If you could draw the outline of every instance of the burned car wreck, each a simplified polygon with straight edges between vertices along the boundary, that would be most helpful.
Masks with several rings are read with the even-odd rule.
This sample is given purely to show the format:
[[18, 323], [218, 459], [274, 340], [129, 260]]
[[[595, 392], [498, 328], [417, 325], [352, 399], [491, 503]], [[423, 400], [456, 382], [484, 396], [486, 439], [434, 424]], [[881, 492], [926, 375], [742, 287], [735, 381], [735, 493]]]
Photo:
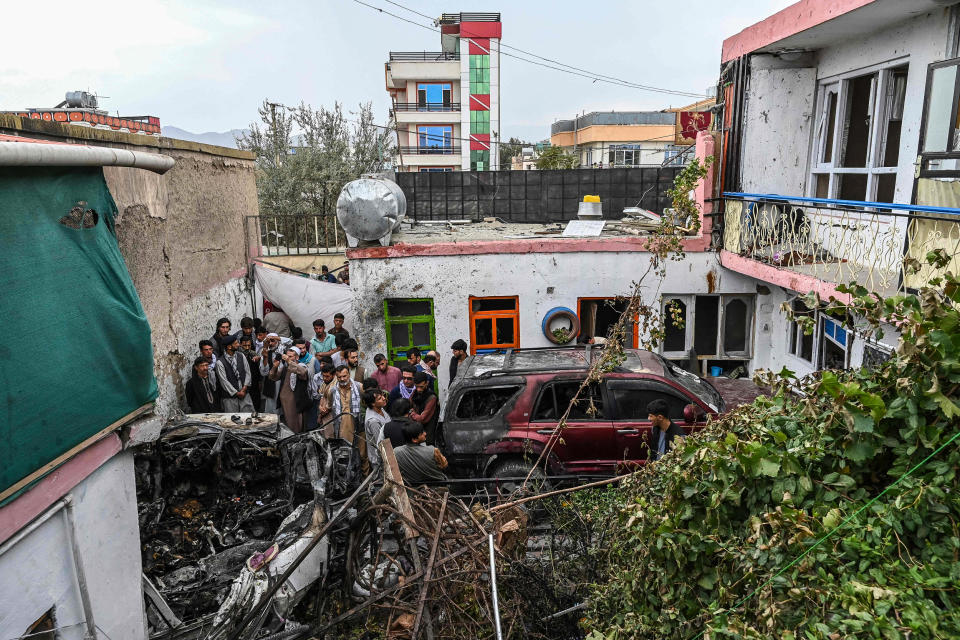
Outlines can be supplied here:
[[190, 416], [163, 429], [158, 439], [137, 454], [135, 463], [147, 616], [151, 635], [163, 637], [227, 637], [236, 632], [235, 625], [262, 597], [294, 560], [299, 558], [296, 572], [274, 590], [270, 604], [246, 631], [251, 635], [259, 629], [289, 632], [300, 627], [289, 619], [309, 589], [336, 585], [336, 579], [345, 575], [343, 561], [349, 542], [351, 517], [348, 513], [303, 558], [299, 557], [362, 479], [348, 442], [326, 439], [318, 432], [295, 435], [272, 415], [252, 416], [236, 421], [219, 414]]

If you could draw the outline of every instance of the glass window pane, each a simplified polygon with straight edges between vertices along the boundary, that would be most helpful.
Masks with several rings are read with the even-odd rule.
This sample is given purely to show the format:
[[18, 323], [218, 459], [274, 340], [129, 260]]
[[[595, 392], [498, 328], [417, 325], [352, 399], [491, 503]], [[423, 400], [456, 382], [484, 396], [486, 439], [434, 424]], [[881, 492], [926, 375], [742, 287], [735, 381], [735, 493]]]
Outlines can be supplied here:
[[947, 152], [950, 132], [955, 131], [955, 124], [950, 123], [954, 118], [951, 112], [956, 89], [958, 65], [934, 69], [931, 76], [929, 91], [929, 100], [926, 117], [926, 124], [923, 152]]
[[724, 349], [725, 353], [746, 351], [747, 321], [747, 305], [744, 300], [735, 299], [730, 301], [726, 304], [724, 320]]
[[866, 200], [867, 182], [867, 174], [837, 174], [835, 179], [839, 186], [837, 190], [839, 199], [844, 200], [849, 200], [862, 201]]
[[617, 420], [624, 421], [648, 421], [647, 404], [656, 399], [661, 399], [667, 402], [668, 408], [668, 418], [683, 420], [683, 409], [690, 402], [680, 397], [649, 388], [645, 389], [636, 383], [633, 383], [623, 388], [612, 388], [611, 392], [616, 402], [617, 414]]
[[408, 324], [391, 324], [391, 345], [393, 348], [397, 348], [410, 346]]
[[871, 135], [872, 101], [876, 78], [876, 73], [849, 80], [847, 86], [847, 110], [845, 118], [841, 148], [841, 166], [851, 168], [866, 167]]
[[496, 318], [497, 344], [510, 344], [514, 343], [514, 320], [511, 316], [507, 318]]
[[663, 350], [669, 352], [679, 352], [686, 351], [685, 336], [686, 314], [686, 306], [682, 301], [674, 299], [667, 302], [664, 307], [664, 324], [665, 336], [663, 344]]
[[413, 346], [419, 347], [428, 346], [431, 344], [430, 335], [430, 324], [425, 322], [411, 323]]
[[431, 304], [429, 300], [391, 299], [387, 300], [387, 312], [389, 316], [394, 317], [425, 316], [431, 315]]
[[822, 162], [826, 163], [830, 163], [832, 159], [832, 153], [836, 120], [837, 91], [833, 90], [827, 94], [825, 108], [825, 120], [824, 124], [826, 128], [825, 137], [823, 143], [823, 151]]
[[495, 299], [473, 299], [472, 306], [474, 312], [511, 310], [516, 310], [516, 306], [517, 300], [513, 298], [499, 298]]
[[489, 345], [493, 344], [493, 328], [492, 319], [486, 318], [475, 319], [475, 341], [477, 345]]

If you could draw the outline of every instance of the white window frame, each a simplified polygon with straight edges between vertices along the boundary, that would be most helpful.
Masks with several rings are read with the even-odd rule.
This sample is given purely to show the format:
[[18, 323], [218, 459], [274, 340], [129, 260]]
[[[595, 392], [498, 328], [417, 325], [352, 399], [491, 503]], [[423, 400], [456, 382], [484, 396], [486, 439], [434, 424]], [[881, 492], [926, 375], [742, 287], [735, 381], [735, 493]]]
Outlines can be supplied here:
[[[660, 304], [661, 313], [665, 324], [672, 322], [665, 306], [672, 300], [680, 300], [686, 306], [684, 325], [684, 349], [680, 351], [664, 351], [661, 343], [660, 352], [666, 359], [687, 359], [694, 343], [695, 327], [695, 313], [696, 297], [719, 297], [718, 308], [716, 353], [709, 356], [710, 360], [751, 360], [754, 341], [755, 307], [755, 296], [751, 294], [662, 294]], [[725, 328], [727, 303], [736, 299], [743, 301], [747, 306], [746, 350], [726, 352], [724, 348], [723, 339]], [[697, 354], [699, 358], [709, 354]]]
[[[864, 201], [875, 201], [880, 176], [886, 174], [897, 174], [898, 167], [884, 167], [882, 163], [886, 132], [886, 125], [891, 108], [890, 101], [886, 99], [886, 88], [892, 81], [893, 69], [909, 64], [909, 56], [818, 80], [815, 126], [812, 133], [810, 169], [806, 192], [807, 197], [817, 197], [817, 176], [828, 175], [829, 179], [826, 198], [838, 199], [840, 176], [853, 174], [868, 176]], [[872, 85], [870, 100], [870, 121], [866, 166], [853, 168], [840, 166], [840, 157], [843, 150], [845, 124], [847, 120], [849, 87], [852, 79], [877, 74]], [[835, 116], [830, 162], [822, 162], [826, 140], [828, 106], [827, 97], [835, 91], [837, 95], [837, 106]]]
[[[852, 351], [852, 345], [855, 334], [853, 329], [841, 321], [828, 314], [824, 313], [818, 309], [810, 310], [810, 316], [814, 321], [812, 353], [809, 361], [799, 353], [799, 348], [802, 338], [803, 328], [796, 322], [787, 322], [787, 353], [792, 357], [812, 367], [818, 371], [823, 369], [824, 342], [827, 341], [844, 351], [844, 369], [849, 369]], [[827, 323], [834, 325], [834, 337], [830, 336], [826, 330]], [[836, 337], [836, 329], [844, 332], [843, 345]]]

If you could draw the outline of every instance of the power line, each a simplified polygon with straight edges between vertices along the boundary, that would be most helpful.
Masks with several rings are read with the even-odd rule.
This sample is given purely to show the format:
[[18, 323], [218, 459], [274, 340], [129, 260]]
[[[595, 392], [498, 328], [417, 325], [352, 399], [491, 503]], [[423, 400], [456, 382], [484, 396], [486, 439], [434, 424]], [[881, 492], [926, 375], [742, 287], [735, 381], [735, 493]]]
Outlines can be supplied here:
[[[610, 76], [600, 74], [576, 67], [508, 45], [501, 43], [500, 47], [515, 50], [553, 64], [533, 60], [505, 52], [501, 50], [500, 55], [517, 59], [528, 63], [585, 78], [618, 86], [672, 95], [700, 98], [706, 97], [704, 94], [663, 88], [633, 82]], [[397, 19], [436, 33], [441, 33], [439, 30], [359, 0], [352, 0], [357, 3]], [[408, 8], [392, 0], [384, 0], [396, 6], [432, 20], [429, 16]]]

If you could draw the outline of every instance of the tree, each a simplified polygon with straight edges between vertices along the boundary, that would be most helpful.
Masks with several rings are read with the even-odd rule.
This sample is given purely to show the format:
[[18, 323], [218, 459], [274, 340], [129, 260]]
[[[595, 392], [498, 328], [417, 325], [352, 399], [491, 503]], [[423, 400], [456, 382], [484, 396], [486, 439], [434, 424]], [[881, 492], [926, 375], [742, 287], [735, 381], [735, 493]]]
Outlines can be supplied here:
[[577, 167], [579, 163], [577, 157], [573, 154], [560, 147], [551, 146], [543, 150], [536, 162], [537, 169], [572, 169]]
[[500, 144], [500, 170], [510, 170], [512, 167], [512, 159], [521, 153], [523, 145], [522, 141], [514, 137], [511, 137], [508, 142]]
[[322, 106], [316, 109], [304, 103], [294, 109], [265, 100], [259, 111], [261, 122], [251, 124], [249, 133], [240, 136], [237, 146], [254, 152], [256, 156], [258, 196], [261, 214], [308, 214], [331, 213], [342, 186], [364, 174], [384, 170], [393, 154], [391, 128], [375, 125], [371, 103], [360, 104], [358, 113], [349, 112], [355, 119], [348, 118], [339, 102], [330, 109]]

